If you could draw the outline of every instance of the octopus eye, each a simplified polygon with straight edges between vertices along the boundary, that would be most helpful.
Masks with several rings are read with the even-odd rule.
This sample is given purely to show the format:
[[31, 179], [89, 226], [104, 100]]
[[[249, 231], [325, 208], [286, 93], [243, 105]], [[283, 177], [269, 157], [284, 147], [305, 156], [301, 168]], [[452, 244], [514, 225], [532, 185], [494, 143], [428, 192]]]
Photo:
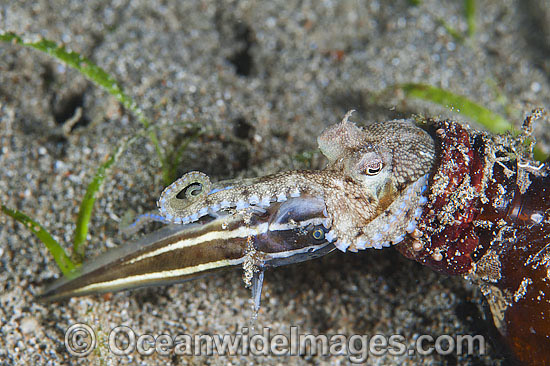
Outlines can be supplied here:
[[365, 173], [368, 175], [372, 175], [370, 176], [377, 175], [382, 169], [383, 165], [381, 161], [377, 161], [375, 162], [369, 163], [365, 168]]
[[189, 199], [194, 198], [198, 196], [202, 193], [203, 189], [203, 185], [201, 183], [195, 182], [190, 184], [181, 190], [176, 196], [176, 198], [181, 199]]
[[320, 228], [317, 228], [313, 230], [311, 234], [314, 239], [317, 240], [322, 240], [325, 238], [325, 234], [324, 230]]

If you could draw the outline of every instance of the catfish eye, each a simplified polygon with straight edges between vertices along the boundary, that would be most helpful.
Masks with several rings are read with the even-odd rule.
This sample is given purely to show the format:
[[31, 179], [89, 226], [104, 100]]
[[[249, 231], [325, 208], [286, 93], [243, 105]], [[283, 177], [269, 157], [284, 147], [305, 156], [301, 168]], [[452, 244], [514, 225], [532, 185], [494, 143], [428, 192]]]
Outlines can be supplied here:
[[325, 233], [323, 229], [319, 228], [315, 228], [311, 233], [312, 237], [316, 240], [324, 240], [325, 236]]
[[376, 162], [372, 162], [366, 165], [365, 169], [365, 173], [372, 176], [377, 174], [382, 170], [383, 164], [381, 161], [374, 161]]

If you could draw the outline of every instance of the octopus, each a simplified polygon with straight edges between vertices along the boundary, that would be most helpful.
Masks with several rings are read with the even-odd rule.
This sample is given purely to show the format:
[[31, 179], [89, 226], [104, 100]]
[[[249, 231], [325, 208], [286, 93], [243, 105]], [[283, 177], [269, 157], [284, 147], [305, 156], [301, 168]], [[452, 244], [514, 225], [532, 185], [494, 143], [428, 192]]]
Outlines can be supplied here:
[[[161, 221], [169, 225], [127, 246], [111, 251], [83, 266], [74, 278], [62, 279], [45, 291], [42, 299], [55, 300], [73, 296], [181, 281], [205, 272], [236, 266], [243, 266], [245, 283], [251, 286], [256, 307], [259, 307], [264, 272], [266, 268], [294, 263], [325, 255], [335, 250], [346, 252], [393, 247], [405, 256], [446, 275], [461, 275], [479, 287], [487, 302], [499, 339], [508, 348], [511, 358], [520, 365], [550, 365], [550, 178], [548, 164], [535, 162], [525, 146], [526, 139], [490, 134], [472, 129], [454, 121], [423, 118], [419, 121], [399, 120], [371, 123], [361, 128], [351, 121], [351, 110], [338, 124], [328, 127], [317, 139], [320, 150], [329, 162], [324, 169], [288, 171], [256, 178], [212, 183], [208, 176], [200, 172], [189, 172], [164, 189], [158, 201], [159, 213], [142, 215], [127, 231], [135, 231], [148, 221]], [[528, 127], [542, 112], [536, 111], [524, 121]]]
[[[319, 171], [292, 171], [244, 181], [213, 185], [207, 176], [199, 172], [190, 172], [166, 188], [162, 193], [158, 203], [161, 215], [165, 220], [178, 224], [194, 222], [204, 216], [228, 209], [239, 211], [252, 207], [262, 209], [274, 203], [303, 196], [322, 200], [325, 206], [323, 224], [329, 230], [325, 238], [341, 251], [355, 251], [370, 248], [380, 249], [401, 242], [406, 234], [414, 231], [418, 219], [427, 200], [422, 194], [426, 192], [428, 174], [435, 160], [435, 144], [426, 132], [404, 121], [394, 121], [382, 124], [373, 124], [362, 130], [348, 120], [352, 112], [348, 112], [341, 123], [326, 130], [318, 139], [319, 148], [329, 161], [327, 168]], [[393, 151], [400, 151], [400, 155], [394, 156]]]

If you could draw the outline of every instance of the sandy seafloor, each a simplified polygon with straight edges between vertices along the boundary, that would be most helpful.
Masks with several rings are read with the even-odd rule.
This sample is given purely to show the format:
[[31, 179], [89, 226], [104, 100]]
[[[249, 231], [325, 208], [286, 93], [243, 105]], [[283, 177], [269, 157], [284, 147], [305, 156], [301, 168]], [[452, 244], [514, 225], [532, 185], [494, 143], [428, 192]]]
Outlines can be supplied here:
[[[316, 138], [323, 128], [338, 121], [349, 108], [358, 109], [353, 119], [361, 122], [406, 117], [414, 113], [468, 119], [431, 104], [402, 98], [394, 93], [374, 100], [373, 95], [396, 83], [413, 82], [432, 84], [466, 96], [520, 124], [525, 114], [535, 107], [550, 108], [550, 10], [546, 0], [477, 1], [477, 28], [474, 36], [461, 43], [451, 36], [441, 21], [464, 35], [467, 27], [461, 1], [423, 1], [416, 7], [405, 1], [166, 1], [159, 4], [148, 1], [0, 1], [0, 29], [53, 39], [88, 57], [115, 76], [161, 130], [161, 144], [170, 151], [188, 138], [187, 122], [200, 123], [205, 133], [189, 144], [178, 173], [200, 169], [215, 180], [254, 176], [296, 168], [323, 167], [324, 161], [316, 150]], [[0, 215], [0, 364], [139, 364], [148, 365], [257, 364], [336, 365], [349, 363], [345, 356], [141, 356], [135, 352], [128, 358], [108, 353], [104, 339], [116, 325], [128, 325], [138, 334], [232, 334], [251, 323], [250, 293], [236, 270], [173, 286], [116, 293], [112, 297], [92, 296], [47, 305], [32, 298], [60, 273], [45, 247], [17, 222]], [[97, 166], [122, 138], [135, 134], [140, 123], [117, 103], [115, 99], [71, 69], [34, 50], [8, 44], [0, 44], [0, 201], [37, 219], [69, 249], [81, 198]], [[401, 334], [410, 342], [420, 335], [488, 334], [480, 292], [462, 279], [439, 275], [389, 249], [332, 255], [316, 260], [267, 272], [262, 305], [255, 328], [271, 327], [271, 334], [289, 334], [291, 325], [299, 327], [299, 333], [352, 335]], [[141, 212], [153, 209], [163, 186], [159, 163], [150, 140], [144, 138], [124, 153], [110, 173], [96, 204], [90, 230], [87, 254], [89, 258], [124, 241], [118, 234], [119, 219], [130, 210]], [[493, 344], [488, 344], [487, 355], [369, 356], [367, 365], [506, 365]], [[88, 323], [97, 331], [102, 345], [87, 359], [70, 357], [63, 344], [64, 330], [73, 323]], [[62, 128], [79, 107], [83, 115], [67, 135]], [[536, 131], [537, 138], [548, 141], [542, 129], [549, 127], [540, 122]], [[296, 155], [313, 152], [313, 158], [305, 162]]]

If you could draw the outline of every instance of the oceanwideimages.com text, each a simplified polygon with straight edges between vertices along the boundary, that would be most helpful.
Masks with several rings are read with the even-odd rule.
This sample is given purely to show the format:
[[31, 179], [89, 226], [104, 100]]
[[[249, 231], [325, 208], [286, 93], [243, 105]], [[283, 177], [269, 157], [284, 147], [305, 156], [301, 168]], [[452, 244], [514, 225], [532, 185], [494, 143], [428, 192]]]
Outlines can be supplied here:
[[[334, 356], [347, 356], [351, 362], [365, 362], [369, 356], [379, 357], [388, 354], [395, 356], [410, 355], [427, 356], [436, 353], [442, 355], [483, 355], [486, 351], [484, 336], [478, 335], [440, 335], [436, 337], [426, 334], [414, 336], [411, 340], [400, 334], [386, 335], [349, 335], [337, 334], [329, 335], [321, 334], [317, 335], [300, 333], [298, 327], [292, 325], [288, 334], [274, 334], [268, 326], [256, 331], [244, 327], [236, 334], [174, 334], [139, 334], [127, 326], [117, 326], [108, 333], [108, 351], [117, 356], [125, 356], [134, 354], [147, 355], [158, 354], [163, 356], [182, 355], [260, 355], [284, 356], [311, 355]], [[94, 330], [88, 324], [78, 323], [69, 327], [65, 334], [65, 346], [71, 355], [77, 357], [87, 357], [97, 346], [97, 338]]]

